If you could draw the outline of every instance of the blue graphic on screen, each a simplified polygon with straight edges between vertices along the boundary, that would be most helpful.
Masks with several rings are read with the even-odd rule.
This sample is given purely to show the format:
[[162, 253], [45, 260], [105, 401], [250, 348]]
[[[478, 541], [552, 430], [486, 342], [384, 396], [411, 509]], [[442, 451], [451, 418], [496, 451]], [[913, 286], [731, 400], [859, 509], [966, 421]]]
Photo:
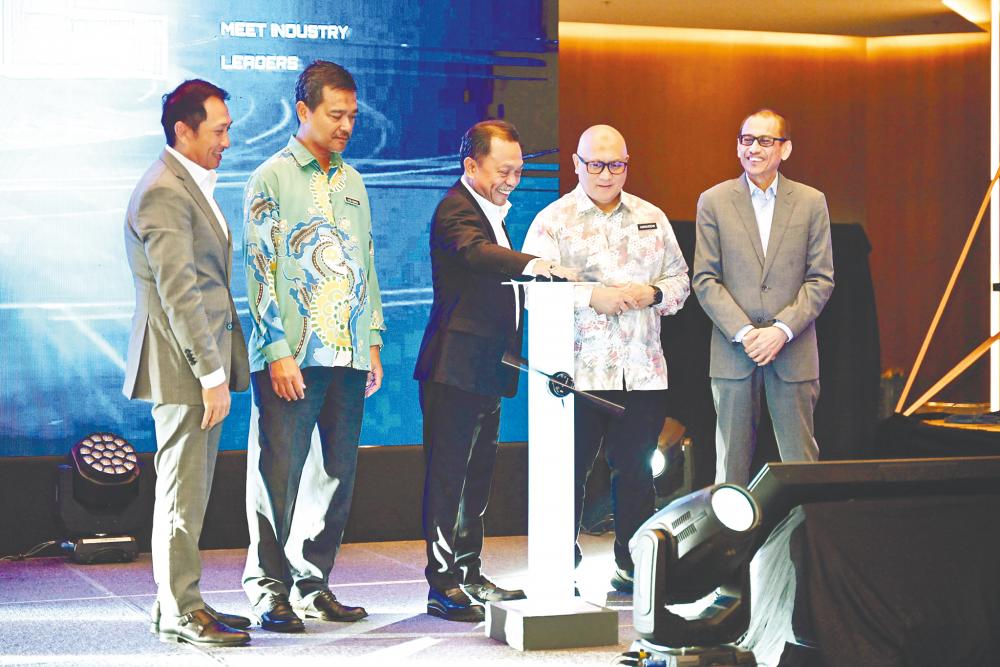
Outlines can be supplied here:
[[[119, 432], [144, 452], [156, 449], [148, 403], [126, 400], [121, 393], [134, 292], [122, 241], [125, 208], [134, 184], [162, 150], [164, 139], [159, 120], [161, 95], [188, 78], [206, 78], [231, 93], [232, 145], [223, 158], [216, 198], [232, 229], [235, 251], [233, 288], [245, 332], [251, 330], [242, 267], [242, 194], [249, 172], [284, 145], [295, 130], [294, 85], [299, 72], [317, 57], [343, 64], [358, 81], [359, 121], [344, 158], [362, 173], [371, 198], [376, 257], [388, 329], [382, 355], [386, 382], [366, 406], [362, 445], [420, 444], [423, 436], [413, 366], [432, 299], [427, 237], [433, 208], [460, 173], [457, 147], [463, 131], [483, 118], [504, 117], [519, 126], [528, 159], [507, 223], [516, 248], [535, 214], [558, 195], [554, 0], [323, 2], [106, 2], [0, 0], [0, 186], [4, 204], [0, 212], [0, 455], [63, 455], [77, 439], [97, 429]], [[251, 396], [236, 393], [223, 431], [222, 449], [245, 449]], [[526, 439], [526, 406], [523, 392], [505, 404], [501, 440]]]

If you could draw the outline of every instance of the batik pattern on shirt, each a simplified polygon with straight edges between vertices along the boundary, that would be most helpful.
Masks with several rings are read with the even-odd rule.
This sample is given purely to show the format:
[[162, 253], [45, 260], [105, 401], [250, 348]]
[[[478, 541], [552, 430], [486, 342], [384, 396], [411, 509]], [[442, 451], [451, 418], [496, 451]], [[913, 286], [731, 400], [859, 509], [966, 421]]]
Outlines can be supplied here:
[[251, 371], [263, 370], [271, 361], [291, 355], [300, 366], [342, 366], [370, 370], [370, 345], [382, 345], [380, 331], [385, 328], [374, 258], [369, 201], [360, 175], [337, 154], [332, 154], [329, 172], [324, 172], [309, 151], [292, 136], [287, 147], [256, 169], [246, 187], [244, 208], [244, 244], [249, 305], [254, 323], [250, 343]]
[[646, 390], [667, 389], [667, 369], [660, 339], [661, 316], [674, 314], [682, 307], [690, 291], [688, 268], [667, 217], [659, 208], [623, 191], [620, 204], [608, 215], [594, 205], [581, 187], [574, 190], [543, 209], [533, 221], [521, 250], [579, 271], [579, 281], [597, 282], [607, 286], [622, 286], [632, 283], [658, 286], [663, 294], [663, 301], [656, 306], [630, 310], [621, 315], [602, 315], [589, 306], [592, 288], [577, 287], [575, 315], [575, 384], [585, 390]]

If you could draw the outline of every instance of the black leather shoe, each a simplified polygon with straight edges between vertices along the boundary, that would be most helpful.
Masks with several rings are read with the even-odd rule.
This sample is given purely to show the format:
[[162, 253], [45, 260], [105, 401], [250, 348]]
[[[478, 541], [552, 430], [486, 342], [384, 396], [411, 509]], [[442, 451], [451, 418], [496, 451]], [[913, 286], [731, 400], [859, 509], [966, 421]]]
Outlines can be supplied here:
[[512, 590], [502, 589], [482, 575], [479, 582], [475, 583], [467, 583], [462, 585], [462, 589], [472, 598], [481, 603], [494, 602], [523, 599], [526, 598], [524, 591], [516, 589]]
[[633, 593], [634, 581], [634, 571], [625, 569], [618, 567], [611, 579], [611, 584], [614, 589], [620, 592], [629, 594]]
[[323, 590], [319, 594], [308, 600], [308, 602], [300, 600], [293, 605], [294, 610], [302, 614], [303, 618], [317, 618], [325, 621], [348, 622], [359, 621], [368, 615], [364, 608], [344, 605], [338, 601], [334, 595], [328, 590]]
[[238, 646], [250, 643], [250, 635], [246, 632], [234, 629], [220, 622], [205, 609], [199, 609], [184, 615], [177, 619], [175, 626], [160, 622], [158, 635], [161, 641], [167, 642], [188, 643], [201, 646], [213, 647]]
[[[206, 604], [205, 608], [212, 616], [225, 625], [231, 628], [238, 629], [245, 629], [249, 628], [252, 621], [248, 618], [236, 615], [221, 613], [210, 606]], [[149, 629], [152, 634], [157, 635], [159, 631], [161, 613], [158, 601], [154, 602]]]
[[275, 632], [290, 633], [303, 632], [304, 624], [301, 618], [296, 615], [286, 595], [270, 594], [261, 599], [254, 607], [262, 629]]
[[427, 613], [446, 620], [464, 622], [481, 622], [485, 620], [485, 609], [471, 600], [459, 587], [451, 588], [444, 591], [431, 587], [428, 594]]

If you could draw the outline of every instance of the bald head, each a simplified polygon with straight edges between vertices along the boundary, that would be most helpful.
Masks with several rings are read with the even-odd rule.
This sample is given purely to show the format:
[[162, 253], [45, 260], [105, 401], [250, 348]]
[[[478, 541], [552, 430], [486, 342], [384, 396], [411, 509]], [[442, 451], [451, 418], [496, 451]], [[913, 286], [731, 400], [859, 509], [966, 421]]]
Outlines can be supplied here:
[[580, 137], [576, 153], [590, 158], [593, 152], [599, 150], [609, 150], [622, 157], [622, 159], [627, 159], [627, 150], [625, 140], [619, 131], [608, 125], [595, 125], [584, 131]]
[[609, 213], [618, 206], [627, 174], [628, 153], [624, 137], [613, 127], [606, 125], [595, 125], [584, 131], [579, 140], [576, 154], [573, 157], [575, 170], [581, 186], [586, 194], [600, 210]]

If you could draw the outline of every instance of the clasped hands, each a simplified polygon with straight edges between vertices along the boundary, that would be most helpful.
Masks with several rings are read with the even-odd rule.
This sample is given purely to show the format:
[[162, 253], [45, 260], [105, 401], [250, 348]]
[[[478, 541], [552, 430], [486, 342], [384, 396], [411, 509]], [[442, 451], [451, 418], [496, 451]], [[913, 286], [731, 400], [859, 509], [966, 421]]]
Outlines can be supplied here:
[[751, 329], [742, 339], [742, 344], [748, 357], [759, 366], [765, 366], [773, 361], [788, 340], [786, 333], [779, 327], [772, 325], [767, 327]]
[[601, 315], [620, 315], [629, 310], [645, 308], [652, 305], [655, 293], [651, 285], [629, 283], [624, 285], [610, 286], [598, 286], [594, 288], [591, 295], [590, 306]]

